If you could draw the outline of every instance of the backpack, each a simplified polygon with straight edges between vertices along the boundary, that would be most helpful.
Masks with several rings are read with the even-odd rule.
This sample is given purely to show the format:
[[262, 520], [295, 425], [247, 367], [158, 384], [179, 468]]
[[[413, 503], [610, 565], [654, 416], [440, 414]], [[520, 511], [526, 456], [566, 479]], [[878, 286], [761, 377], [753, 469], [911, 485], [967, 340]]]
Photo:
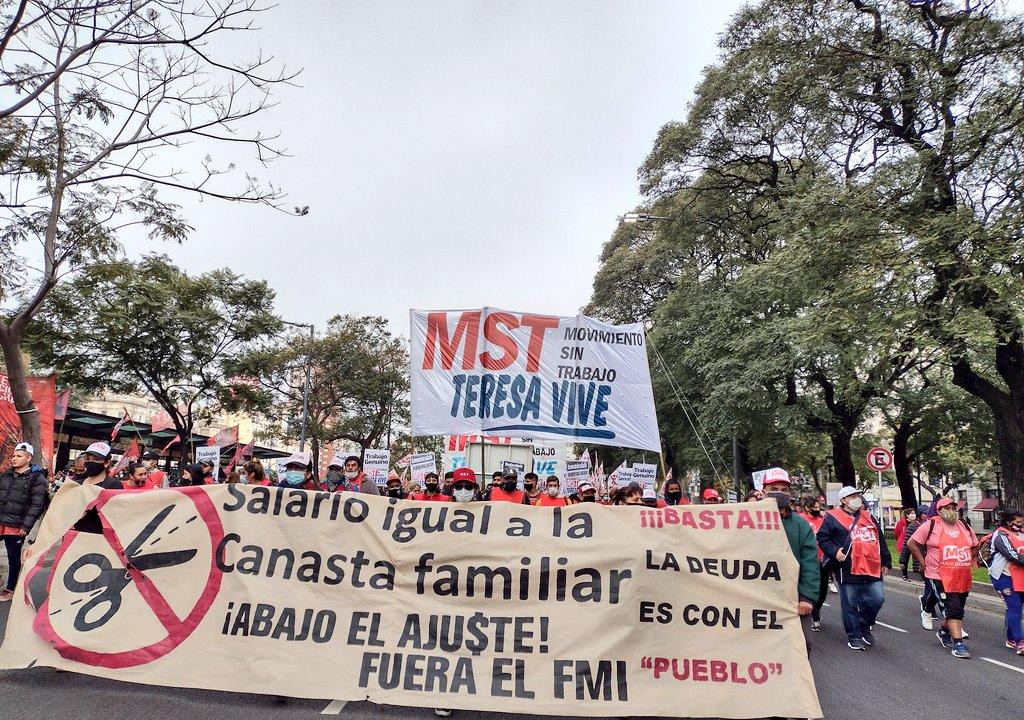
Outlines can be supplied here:
[[990, 567], [991, 559], [993, 554], [992, 541], [998, 528], [992, 532], [985, 535], [979, 539], [979, 549], [978, 556], [979, 562], [983, 564], [986, 568]]

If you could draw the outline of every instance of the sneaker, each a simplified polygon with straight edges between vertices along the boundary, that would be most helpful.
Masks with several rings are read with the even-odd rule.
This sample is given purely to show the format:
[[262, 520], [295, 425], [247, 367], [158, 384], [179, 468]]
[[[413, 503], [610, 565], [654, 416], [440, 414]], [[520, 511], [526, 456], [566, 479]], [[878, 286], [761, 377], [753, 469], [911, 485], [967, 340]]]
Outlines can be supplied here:
[[452, 716], [452, 710], [448, 709], [435, 708], [434, 711], [435, 716], [440, 717], [444, 717], [446, 718]]
[[829, 591], [834, 594], [838, 594], [838, 589], [834, 581], [829, 581], [828, 588], [829, 586]]
[[[820, 620], [812, 620], [810, 630], [813, 632], [822, 632], [822, 626]], [[1016, 645], [1013, 646], [1016, 648]]]
[[1024, 641], [1021, 641], [1017, 646], [1015, 652], [1016, 655], [1020, 656], [1024, 656]]
[[953, 650], [954, 644], [951, 635], [945, 628], [940, 628], [940, 630], [936, 632], [936, 636], [944, 647], [949, 650]]
[[931, 613], [925, 611], [921, 611], [920, 615], [921, 619], [921, 625], [924, 629], [929, 630], [933, 630], [933, 619]]
[[848, 640], [847, 646], [853, 650], [864, 651], [868, 648], [864, 643], [861, 638], [853, 638]]
[[862, 639], [863, 643], [869, 647], [875, 646], [875, 640], [871, 631], [870, 630], [866, 630], [862, 632]]
[[971, 655], [966, 644], [963, 640], [961, 640], [954, 643], [950, 653], [955, 657], [962, 659], [967, 659], [971, 658]]
[[966, 629], [962, 629], [962, 639], [966, 640], [970, 638], [970, 636]]

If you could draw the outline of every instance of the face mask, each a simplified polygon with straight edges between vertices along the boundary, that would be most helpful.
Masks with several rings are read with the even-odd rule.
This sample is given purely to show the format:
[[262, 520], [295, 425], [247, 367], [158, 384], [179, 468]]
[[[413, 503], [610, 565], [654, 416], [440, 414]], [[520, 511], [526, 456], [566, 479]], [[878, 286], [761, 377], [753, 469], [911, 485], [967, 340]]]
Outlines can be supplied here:
[[248, 482], [248, 476], [245, 474], [239, 474], [239, 482], [245, 484], [249, 483]]
[[328, 486], [332, 488], [336, 487], [341, 484], [344, 477], [343, 473], [339, 471], [329, 471], [327, 474], [326, 479]]
[[776, 501], [777, 506], [780, 511], [788, 511], [790, 507], [790, 499], [788, 495], [780, 492], [772, 492], [768, 495]]
[[944, 509], [939, 512], [939, 514], [944, 521], [951, 523], [956, 521], [958, 514], [955, 509], [950, 509], [948, 510]]
[[863, 506], [863, 500], [860, 498], [855, 498], [848, 501], [847, 505], [851, 510], [856, 511], [860, 510]]
[[524, 486], [527, 491], [531, 491], [535, 488], [535, 483], [529, 482], [525, 482]]
[[557, 497], [559, 494], [559, 487], [549, 487], [546, 491], [550, 497]]
[[819, 508], [815, 508], [810, 510], [810, 512], [811, 516], [816, 517], [820, 517], [822, 513], [821, 509]]
[[516, 490], [517, 485], [517, 481], [514, 479], [510, 480], [506, 480], [502, 482], [501, 486], [504, 491], [510, 493]]
[[84, 465], [85, 465], [84, 475], [87, 477], [97, 476], [104, 471], [105, 467], [104, 463], [93, 461], [86, 461]]
[[911, 514], [906, 517], [908, 523], [910, 523], [916, 521], [916, 515], [912, 514]]
[[677, 501], [682, 498], [682, 494], [680, 490], [675, 492], [666, 492], [666, 498], [670, 500]]
[[1011, 524], [1008, 528], [1014, 532], [1020, 533], [1020, 532], [1024, 531], [1024, 526], [1016, 524]]
[[474, 491], [471, 489], [455, 489], [453, 495], [456, 501], [464, 503], [471, 501], [474, 495]]
[[347, 471], [343, 474], [348, 480], [352, 480], [354, 479], [358, 476], [358, 472], [354, 471]]
[[427, 482], [426, 485], [427, 490], [432, 493], [436, 493], [439, 488], [439, 482]]
[[396, 498], [402, 498], [402, 490], [399, 486], [399, 488], [388, 488], [387, 493], [389, 497]]
[[584, 502], [594, 502], [597, 500], [596, 499], [595, 495], [585, 495], [580, 498]]
[[305, 473], [301, 470], [289, 470], [284, 473], [284, 484], [292, 486], [297, 486], [303, 483], [305, 479]]

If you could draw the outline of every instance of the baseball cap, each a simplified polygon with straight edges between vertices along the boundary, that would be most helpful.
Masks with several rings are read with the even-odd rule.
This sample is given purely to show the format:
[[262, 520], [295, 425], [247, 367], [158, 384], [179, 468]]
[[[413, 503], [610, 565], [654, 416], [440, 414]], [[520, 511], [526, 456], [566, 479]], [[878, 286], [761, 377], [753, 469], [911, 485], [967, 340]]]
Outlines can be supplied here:
[[147, 460], [156, 460], [160, 459], [160, 455], [157, 451], [150, 449], [145, 452], [142, 456], [142, 459]]
[[657, 496], [655, 492], [652, 488], [645, 488], [642, 495], [642, 499], [647, 500], [656, 500]]
[[946, 497], [944, 497], [937, 501], [935, 506], [936, 510], [951, 505], [957, 505], [953, 499]]
[[840, 501], [852, 495], [859, 494], [861, 491], [854, 487], [850, 486], [844, 486], [839, 490], [838, 494], [838, 498]]
[[467, 481], [475, 483], [477, 482], [475, 473], [472, 469], [463, 467], [455, 470], [454, 471], [452, 478], [453, 483], [460, 481]]
[[702, 496], [703, 500], [714, 499], [721, 499], [719, 494], [715, 488], [708, 488], [703, 491]]
[[309, 466], [310, 462], [310, 457], [308, 453], [304, 452], [297, 452], [286, 458], [284, 464], [286, 467], [292, 465], [299, 465], [305, 468]]
[[582, 493], [586, 491], [596, 491], [594, 486], [588, 482], [583, 482], [579, 484], [577, 492]]
[[518, 478], [518, 473], [514, 470], [507, 470], [503, 472], [502, 478]]
[[109, 457], [111, 453], [111, 448], [109, 444], [105, 442], [99, 441], [89, 445], [85, 452], [105, 459]]
[[767, 485], [773, 483], [781, 483], [792, 484], [788, 472], [781, 468], [775, 467], [766, 470], [763, 479], [763, 485]]
[[17, 452], [24, 452], [30, 455], [34, 455], [34, 450], [33, 446], [29, 443], [25, 442], [20, 442], [15, 446], [14, 451]]

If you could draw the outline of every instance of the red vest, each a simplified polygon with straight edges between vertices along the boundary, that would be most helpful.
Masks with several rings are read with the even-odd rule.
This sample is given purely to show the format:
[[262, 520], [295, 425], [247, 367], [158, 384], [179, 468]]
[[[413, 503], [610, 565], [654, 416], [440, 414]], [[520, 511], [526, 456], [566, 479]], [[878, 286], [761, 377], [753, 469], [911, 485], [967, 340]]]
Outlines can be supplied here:
[[540, 493], [535, 496], [531, 496], [527, 493], [527, 499], [531, 505], [538, 505], [544, 493]]
[[454, 501], [452, 497], [439, 493], [428, 496], [424, 491], [420, 493], [416, 493], [410, 496], [410, 499], [421, 501], [444, 502], [449, 502]]
[[[817, 533], [824, 521], [824, 514], [815, 517], [809, 513], [799, 513], [810, 525], [815, 534]], [[823, 559], [823, 554], [820, 548], [819, 548], [817, 553], [819, 562]]]
[[543, 493], [539, 498], [536, 504], [538, 506], [563, 506], [567, 505], [566, 497], [550, 497], [547, 493]]
[[[936, 550], [940, 553], [938, 570], [944, 591], [958, 593], [969, 592], [972, 584], [971, 568], [973, 563], [972, 549], [974, 537], [971, 531], [962, 523], [958, 521], [952, 529], [943, 520], [937, 520], [939, 536]], [[958, 530], [955, 536], [949, 530]]]
[[[1011, 578], [1013, 590], [1017, 592], [1024, 592], [1024, 565], [1020, 565], [1008, 562], [1007, 565]], [[1024, 554], [1024, 540], [1015, 534], [1007, 531], [1005, 528], [997, 528], [996, 532], [1002, 532], [1006, 537], [1009, 544], [1021, 554]]]
[[496, 486], [491, 489], [490, 497], [490, 501], [495, 502], [508, 502], [522, 504], [526, 495], [524, 491], [518, 489], [510, 493], [505, 492], [502, 488]]
[[158, 470], [153, 470], [148, 474], [148, 478], [154, 487], [161, 488], [165, 486], [166, 482], [166, 472]]
[[836, 519], [850, 534], [851, 544], [848, 553], [851, 563], [851, 574], [881, 578], [881, 554], [877, 527], [869, 514], [865, 512], [858, 513], [855, 517], [838, 508], [829, 511], [829, 515]]

